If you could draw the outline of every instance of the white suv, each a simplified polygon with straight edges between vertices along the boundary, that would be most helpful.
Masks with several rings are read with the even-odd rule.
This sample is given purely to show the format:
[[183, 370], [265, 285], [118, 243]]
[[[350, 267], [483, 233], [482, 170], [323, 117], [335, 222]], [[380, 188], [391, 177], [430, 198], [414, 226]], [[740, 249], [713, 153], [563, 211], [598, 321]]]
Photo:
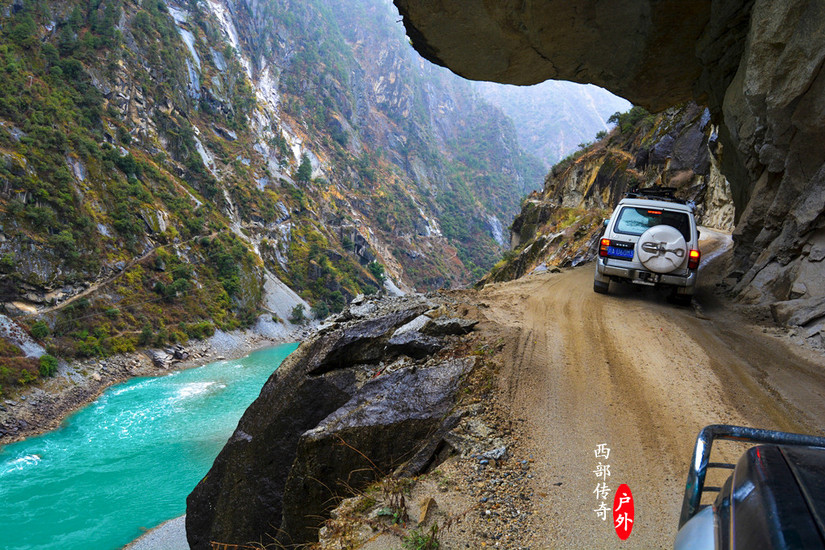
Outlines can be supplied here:
[[694, 294], [700, 257], [698, 244], [699, 232], [696, 225], [693, 205], [672, 198], [668, 192], [642, 190], [626, 194], [627, 198], [621, 200], [610, 218], [605, 221], [605, 230], [601, 239], [594, 280], [594, 292], [607, 294], [611, 280], [650, 286], [668, 286], [673, 288], [672, 300], [688, 306]]

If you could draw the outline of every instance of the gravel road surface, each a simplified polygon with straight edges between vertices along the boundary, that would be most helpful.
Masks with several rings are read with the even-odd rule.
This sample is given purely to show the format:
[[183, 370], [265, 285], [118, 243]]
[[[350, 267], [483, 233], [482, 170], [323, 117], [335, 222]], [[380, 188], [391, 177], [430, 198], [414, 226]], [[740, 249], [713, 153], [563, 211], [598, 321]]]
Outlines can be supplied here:
[[[825, 358], [819, 353], [789, 345], [783, 330], [772, 328], [744, 307], [732, 305], [713, 292], [724, 266], [728, 236], [703, 229], [703, 252], [706, 260], [694, 308], [669, 305], [664, 293], [642, 287], [612, 284], [609, 296], [592, 292], [593, 264], [560, 273], [529, 276], [515, 282], [487, 286], [478, 297], [489, 305], [485, 315], [508, 336], [500, 385], [514, 416], [526, 419], [526, 447], [535, 457], [533, 472], [538, 517], [546, 517], [536, 548], [615, 548], [620, 544], [612, 525], [611, 511], [603, 522], [594, 511], [601, 501], [593, 491], [602, 480], [611, 491], [604, 501], [612, 509], [615, 488], [624, 483], [632, 489], [636, 518], [630, 538], [620, 545], [624, 548], [671, 548], [676, 531], [687, 469], [696, 434], [705, 424], [726, 423], [823, 435], [825, 428]], [[743, 449], [738, 443], [721, 442], [714, 447], [713, 461], [734, 461]], [[609, 465], [610, 477], [597, 478], [598, 464]], [[608, 457], [595, 455], [600, 443], [611, 450]], [[708, 484], [715, 485], [720, 481], [709, 475]]]

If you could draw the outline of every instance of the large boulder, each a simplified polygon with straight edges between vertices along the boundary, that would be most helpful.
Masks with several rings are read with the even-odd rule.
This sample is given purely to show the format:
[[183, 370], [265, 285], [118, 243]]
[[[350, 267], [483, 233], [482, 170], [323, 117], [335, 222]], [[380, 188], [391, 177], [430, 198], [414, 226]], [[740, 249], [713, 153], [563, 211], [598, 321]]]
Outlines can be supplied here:
[[[212, 541], [233, 544], [278, 540], [279, 544], [290, 545], [312, 540], [329, 504], [382, 473], [390, 472], [404, 461], [415, 457], [415, 466], [403, 471], [414, 475], [429, 460], [424, 451], [435, 452], [432, 439], [445, 431], [455, 401], [459, 381], [472, 362], [434, 358], [429, 355], [442, 347], [442, 340], [413, 331], [402, 332], [403, 341], [391, 340], [396, 331], [433, 305], [421, 297], [391, 299], [376, 306], [375, 317], [345, 321], [340, 317], [304, 343], [272, 374], [207, 473], [187, 499], [186, 529], [188, 542], [193, 550], [210, 550]], [[387, 362], [401, 355], [407, 356], [387, 367]]]
[[312, 429], [302, 434], [299, 440], [296, 456], [286, 484], [281, 529], [293, 544], [316, 540], [325, 513], [337, 504], [337, 497], [352, 496], [353, 491], [391, 473], [410, 458], [420, 446], [426, 446], [430, 438], [450, 417], [461, 378], [471, 367], [473, 359], [460, 359], [442, 362], [426, 368], [407, 367], [369, 381], [344, 405]]
[[211, 541], [243, 543], [260, 540], [267, 533], [276, 534], [281, 521], [284, 489], [287, 475], [295, 458], [299, 437], [350, 399], [356, 384], [355, 373], [349, 370], [336, 371], [320, 376], [306, 376], [308, 363], [301, 353], [287, 359], [265, 384], [260, 395], [244, 414], [235, 431], [219, 454], [208, 473], [187, 498], [186, 528], [189, 545], [194, 550], [211, 550]]
[[395, 0], [413, 45], [423, 56], [467, 78], [521, 84], [557, 79], [598, 84], [654, 112], [691, 98], [709, 107], [714, 122], [719, 124], [720, 169], [729, 182], [736, 209], [735, 256], [732, 270], [740, 279], [735, 292], [759, 303], [789, 300], [793, 288], [816, 289], [825, 265], [803, 258], [825, 224], [825, 75], [825, 3], [807, 0], [695, 0], [674, 2], [573, 0]]
[[384, 354], [387, 341], [391, 334], [390, 330], [406, 323], [416, 317], [426, 309], [426, 305], [419, 305], [411, 308], [391, 312], [376, 318], [327, 331], [312, 341], [308, 355], [308, 374], [315, 375], [359, 363], [373, 363], [386, 358]]

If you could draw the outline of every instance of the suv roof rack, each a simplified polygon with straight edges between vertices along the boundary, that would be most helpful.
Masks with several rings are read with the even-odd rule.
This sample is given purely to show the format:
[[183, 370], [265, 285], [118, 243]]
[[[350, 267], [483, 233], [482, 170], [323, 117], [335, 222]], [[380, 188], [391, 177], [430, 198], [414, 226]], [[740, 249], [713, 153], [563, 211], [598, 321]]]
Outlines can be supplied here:
[[709, 468], [736, 469], [734, 464], [719, 463], [709, 462], [712, 445], [715, 440], [728, 440], [759, 444], [770, 444], [788, 446], [804, 446], [825, 447], [825, 437], [815, 436], [729, 425], [714, 424], [705, 427], [699, 432], [696, 441], [686, 484], [679, 524], [680, 528], [703, 508], [701, 504], [702, 493], [706, 491], [720, 492], [722, 488], [705, 486], [706, 473]]
[[695, 210], [695, 202], [675, 197], [677, 187], [654, 186], [641, 189], [637, 186], [625, 192], [625, 198], [633, 198], [654, 200], [658, 200], [677, 203], [686, 205]]

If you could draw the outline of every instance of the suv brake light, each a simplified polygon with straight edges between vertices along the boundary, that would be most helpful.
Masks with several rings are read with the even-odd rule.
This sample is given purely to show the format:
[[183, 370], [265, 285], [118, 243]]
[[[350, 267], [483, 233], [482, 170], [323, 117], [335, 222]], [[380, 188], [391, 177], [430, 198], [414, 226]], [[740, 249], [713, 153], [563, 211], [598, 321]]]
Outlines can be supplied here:
[[688, 264], [688, 269], [697, 269], [699, 265], [700, 261], [701, 254], [699, 250], [693, 249], [689, 251]]
[[599, 256], [603, 257], [607, 257], [608, 255], [608, 248], [610, 245], [610, 239], [604, 238], [600, 240]]

